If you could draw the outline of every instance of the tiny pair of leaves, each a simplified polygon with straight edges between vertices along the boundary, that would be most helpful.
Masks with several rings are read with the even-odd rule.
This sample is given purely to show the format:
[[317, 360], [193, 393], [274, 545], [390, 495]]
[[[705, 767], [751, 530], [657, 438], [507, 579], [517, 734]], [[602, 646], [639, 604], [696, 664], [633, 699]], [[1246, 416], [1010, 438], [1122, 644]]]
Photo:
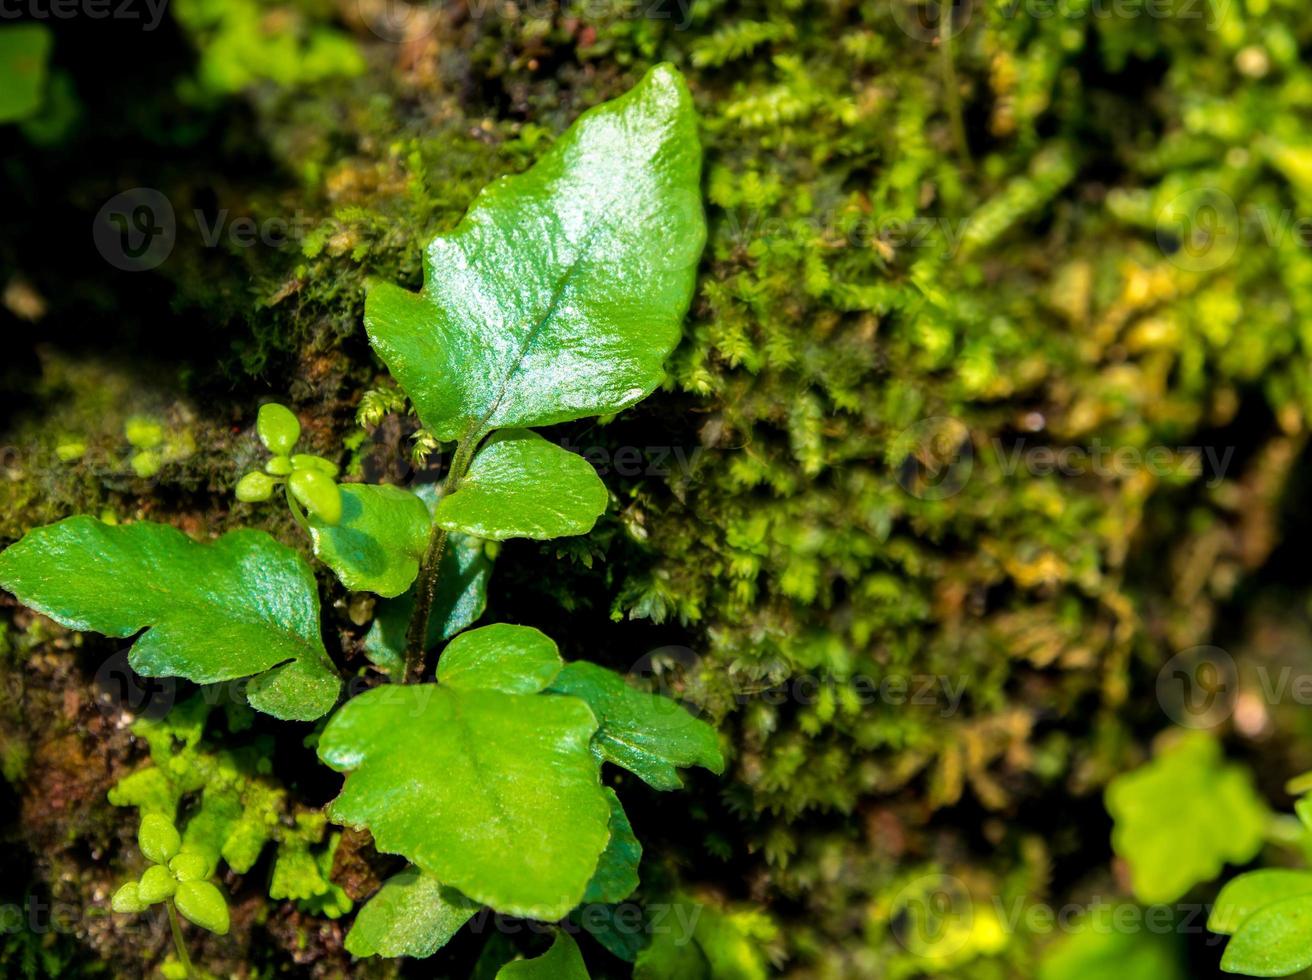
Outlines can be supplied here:
[[1243, 874], [1228, 883], [1217, 897], [1208, 921], [1208, 928], [1219, 934], [1232, 936], [1223, 956], [1222, 967], [1224, 971], [1257, 977], [1276, 977], [1292, 975], [1312, 966], [1312, 872], [1281, 869], [1266, 869]]
[[[381, 687], [353, 699], [332, 718], [318, 743], [321, 760], [350, 775], [328, 813], [340, 823], [369, 828], [380, 850], [405, 856], [441, 884], [500, 912], [548, 920], [559, 919], [584, 900], [616, 903], [633, 891], [641, 851], [616, 796], [600, 784], [601, 749], [609, 723], [622, 732], [629, 719], [642, 717], [651, 696], [615, 678], [630, 696], [610, 687], [598, 714], [588, 699], [557, 691], [555, 685], [580, 664], [563, 665], [553, 641], [532, 628], [497, 624], [462, 634], [449, 644], [438, 663], [435, 684]], [[711, 727], [674, 705], [686, 723], [666, 723], [661, 730], [678, 734], [667, 747], [655, 733], [645, 741], [643, 766], [659, 768], [698, 762], [720, 770], [724, 766]], [[689, 753], [688, 742], [699, 742], [703, 748]]]
[[1128, 862], [1135, 896], [1147, 904], [1174, 902], [1195, 885], [1217, 877], [1226, 863], [1243, 864], [1254, 858], [1263, 844], [1269, 811], [1257, 793], [1246, 769], [1225, 763], [1219, 743], [1207, 733], [1195, 732], [1183, 735], [1148, 764], [1111, 781], [1104, 800], [1114, 822], [1112, 840], [1114, 851]]
[[36, 529], [0, 555], [0, 584], [30, 607], [69, 628], [125, 638], [141, 633], [130, 654], [131, 667], [145, 676], [178, 676], [202, 684], [252, 677], [246, 695], [252, 707], [282, 719], [313, 720], [328, 712], [337, 703], [341, 682], [324, 649], [320, 632], [318, 591], [312, 574], [302, 558], [261, 531], [234, 531], [210, 543], [198, 543], [173, 527], [149, 522], [114, 527], [82, 515]]
[[370, 342], [409, 396], [423, 424], [441, 440], [458, 442], [470, 452], [492, 431], [510, 430], [477, 453], [469, 473], [439, 508], [440, 525], [482, 537], [554, 537], [588, 530], [605, 505], [605, 489], [588, 463], [545, 441], [538, 442], [525, 428], [617, 412], [647, 396], [661, 382], [664, 361], [679, 339], [706, 233], [700, 193], [701, 154], [691, 100], [683, 79], [671, 65], [658, 65], [625, 95], [585, 112], [537, 163], [525, 173], [499, 179], [483, 190], [457, 228], [432, 240], [425, 253], [425, 283], [418, 295], [384, 282], [372, 286], [366, 300], [365, 323]]
[[506, 430], [489, 439], [454, 493], [442, 498], [385, 485], [348, 484], [341, 486], [342, 508], [340, 520], [332, 524], [311, 517], [309, 526], [315, 552], [351, 591], [370, 591], [388, 599], [403, 595], [415, 581], [434, 525], [465, 535], [496, 541], [520, 537], [540, 540], [588, 533], [607, 506], [608, 494], [603, 483], [586, 460], [551, 443], [529, 430]]

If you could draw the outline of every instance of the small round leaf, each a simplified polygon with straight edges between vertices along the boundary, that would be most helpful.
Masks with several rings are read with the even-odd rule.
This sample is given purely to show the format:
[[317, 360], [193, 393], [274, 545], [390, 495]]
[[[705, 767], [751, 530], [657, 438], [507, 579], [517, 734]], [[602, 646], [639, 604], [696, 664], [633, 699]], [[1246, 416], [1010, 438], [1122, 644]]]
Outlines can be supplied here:
[[140, 901], [148, 905], [162, 901], [172, 896], [177, 888], [177, 881], [165, 866], [157, 864], [148, 868], [143, 874], [138, 885], [138, 897]]
[[158, 864], [166, 864], [178, 851], [181, 843], [179, 834], [176, 828], [168, 818], [158, 813], [148, 813], [143, 817], [139, 830], [138, 841], [143, 854], [150, 860]]
[[249, 472], [239, 480], [235, 489], [235, 494], [238, 500], [249, 503], [267, 501], [271, 496], [276, 485], [274, 480], [265, 474], [258, 472]]
[[290, 458], [284, 455], [275, 455], [266, 462], [264, 469], [267, 474], [279, 477], [287, 477], [293, 470], [293, 464]]
[[340, 471], [338, 465], [323, 457], [310, 454], [297, 454], [292, 456], [290, 462], [292, 467], [297, 470], [317, 470], [331, 477], [336, 477]]
[[229, 929], [229, 911], [223, 895], [215, 885], [206, 880], [193, 880], [179, 884], [175, 896], [175, 903], [179, 912], [190, 921], [199, 926], [219, 935], [226, 935]]
[[320, 471], [307, 469], [294, 471], [289, 479], [288, 484], [293, 495], [311, 514], [324, 523], [335, 526], [341, 520], [343, 507], [341, 493], [335, 482], [328, 476]]
[[134, 881], [124, 884], [114, 894], [111, 901], [111, 907], [115, 913], [137, 913], [142, 911], [148, 906], [140, 899], [138, 883]]
[[175, 878], [180, 882], [184, 882], [209, 878], [210, 868], [204, 856], [198, 853], [184, 849], [172, 858], [169, 864], [169, 868]]
[[280, 455], [289, 455], [300, 437], [301, 427], [297, 418], [287, 407], [274, 403], [261, 406], [257, 421], [257, 431], [264, 445], [273, 453]]

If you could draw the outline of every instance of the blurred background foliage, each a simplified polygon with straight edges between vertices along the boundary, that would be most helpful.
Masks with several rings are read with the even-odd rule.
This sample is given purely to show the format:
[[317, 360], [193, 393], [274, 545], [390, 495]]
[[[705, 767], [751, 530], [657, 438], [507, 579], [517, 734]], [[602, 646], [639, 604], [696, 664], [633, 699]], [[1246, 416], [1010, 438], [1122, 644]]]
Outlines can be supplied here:
[[[363, 286], [373, 276], [417, 287], [421, 244], [453, 224], [490, 178], [527, 167], [574, 116], [668, 59], [687, 73], [702, 118], [710, 237], [696, 301], [664, 391], [608, 425], [558, 427], [553, 436], [600, 459], [615, 505], [589, 538], [557, 544], [521, 542], [493, 576], [490, 615], [542, 626], [566, 653], [653, 676], [716, 720], [733, 755], [729, 775], [666, 800], [632, 786], [631, 818], [645, 845], [644, 881], [707, 908], [698, 947], [712, 976], [1162, 978], [1214, 975], [1221, 944], [1188, 915], [1241, 863], [1296, 864], [1307, 843], [1289, 821], [1285, 780], [1312, 766], [1307, 706], [1269, 680], [1312, 670], [1312, 581], [1304, 558], [1312, 372], [1312, 25], [1300, 0], [964, 0], [951, 15], [914, 0], [538, 0], [399, 5], [379, 0], [173, 0], [157, 19], [85, 18], [0, 28], [1, 196], [0, 541], [72, 512], [165, 519], [197, 534], [255, 522], [294, 541], [275, 515], [234, 504], [230, 488], [257, 453], [250, 426], [260, 399], [288, 399], [305, 419], [308, 450], [336, 455], [375, 479], [410, 480], [441, 465], [362, 340]], [[3, 900], [26, 911], [32, 897], [79, 910], [69, 929], [6, 928], [0, 960], [13, 975], [136, 974], [159, 958], [166, 936], [126, 936], [85, 910], [105, 900], [135, 825], [107, 802], [111, 785], [167, 765], [166, 729], [142, 729], [105, 690], [106, 642], [67, 634], [9, 605], [0, 736], [8, 813]], [[395, 965], [350, 965], [334, 917], [381, 880], [367, 842], [331, 840], [303, 817], [334, 793], [297, 745], [260, 748], [260, 724], [218, 715], [195, 721], [170, 784], [194, 793], [215, 772], [246, 809], [276, 846], [229, 867], [235, 929], [198, 956], [212, 969], [252, 975], [387, 975]], [[144, 186], [170, 202], [174, 243], [148, 272], [122, 272], [87, 232], [113, 195]], [[1221, 710], [1201, 720], [1169, 692], [1173, 659], [1205, 644], [1221, 648], [1236, 672]], [[325, 606], [349, 667], [362, 670], [369, 606], [324, 580]], [[1099, 929], [1097, 916], [1171, 902], [1167, 928]], [[465, 937], [415, 975], [467, 975], [485, 937]], [[624, 964], [589, 946], [594, 976], [623, 975]], [[155, 419], [161, 439], [142, 449], [127, 420]], [[1057, 926], [1028, 911], [1075, 908], [1085, 914]], [[299, 853], [294, 887], [276, 870]], [[1167, 731], [1206, 723], [1210, 737]]]

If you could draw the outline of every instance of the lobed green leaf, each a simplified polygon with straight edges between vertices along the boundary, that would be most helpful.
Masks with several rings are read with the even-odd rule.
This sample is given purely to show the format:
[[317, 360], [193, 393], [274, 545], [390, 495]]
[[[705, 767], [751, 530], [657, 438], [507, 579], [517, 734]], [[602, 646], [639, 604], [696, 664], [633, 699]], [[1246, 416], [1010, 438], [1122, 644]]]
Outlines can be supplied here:
[[457, 228], [432, 240], [425, 254], [425, 284], [419, 295], [389, 284], [373, 285], [366, 299], [365, 322], [370, 341], [413, 403], [422, 422], [441, 440], [470, 439], [497, 428], [543, 425], [618, 411], [641, 400], [661, 382], [663, 362], [679, 339], [706, 233], [700, 194], [701, 156], [691, 98], [679, 71], [667, 64], [654, 67], [628, 94], [585, 112], [528, 172], [495, 181], [481, 192]]
[[345, 949], [356, 957], [378, 956], [391, 957], [407, 956], [421, 958], [430, 956], [447, 943], [478, 910], [479, 905], [415, 867], [409, 867], [386, 881], [378, 892], [362, 908], [345, 940]]
[[560, 918], [579, 903], [608, 840], [610, 810], [589, 745], [598, 723], [586, 704], [574, 699], [425, 684], [377, 688], [349, 701], [331, 718], [318, 743], [319, 758], [335, 769], [350, 772], [339, 796], [329, 806], [329, 817], [343, 824], [369, 828], [380, 851], [401, 855], [464, 894], [501, 912], [549, 920]]
[[496, 690], [508, 693], [531, 694], [544, 690], [563, 668], [556, 643], [540, 631], [529, 627], [506, 624], [494, 624], [460, 634], [444, 650], [438, 662], [436, 677], [439, 682], [457, 688]]
[[439, 501], [434, 515], [437, 525], [494, 541], [520, 537], [540, 540], [588, 533], [606, 508], [609, 497], [605, 486], [588, 461], [525, 429], [511, 429], [494, 435], [479, 451], [455, 492]]
[[551, 685], [550, 690], [580, 698], [591, 706], [601, 724], [594, 743], [602, 757], [633, 772], [654, 788], [661, 790], [677, 789], [683, 784], [676, 767], [700, 765], [716, 773], [724, 771], [724, 760], [714, 728], [694, 716], [673, 700], [636, 689], [614, 672], [588, 662], [573, 662], [565, 667]]
[[1312, 872], [1283, 869], [1263, 869], [1238, 876], [1224, 886], [1214, 902], [1207, 924], [1209, 931], [1224, 935], [1233, 934], [1247, 918], [1262, 908], [1285, 899], [1312, 895]]
[[246, 693], [251, 706], [282, 719], [313, 720], [328, 712], [337, 701], [341, 681], [326, 655], [320, 635], [318, 592], [312, 575], [302, 558], [261, 531], [234, 531], [209, 544], [197, 543], [170, 526], [145, 522], [115, 527], [82, 515], [34, 530], [0, 555], [0, 584], [33, 609], [70, 628], [125, 638], [144, 630], [129, 655], [132, 668], [146, 676], [179, 676], [202, 684], [256, 675]]
[[345, 587], [353, 591], [368, 591], [390, 599], [402, 595], [415, 581], [426, 549], [432, 522], [428, 508], [422, 499], [408, 490], [386, 485], [347, 484], [340, 487], [342, 502], [340, 522], [329, 524], [311, 515], [310, 532], [316, 556], [331, 568]]
[[549, 950], [539, 957], [511, 962], [502, 967], [496, 975], [496, 980], [589, 980], [589, 974], [575, 940], [566, 932], [558, 932]]

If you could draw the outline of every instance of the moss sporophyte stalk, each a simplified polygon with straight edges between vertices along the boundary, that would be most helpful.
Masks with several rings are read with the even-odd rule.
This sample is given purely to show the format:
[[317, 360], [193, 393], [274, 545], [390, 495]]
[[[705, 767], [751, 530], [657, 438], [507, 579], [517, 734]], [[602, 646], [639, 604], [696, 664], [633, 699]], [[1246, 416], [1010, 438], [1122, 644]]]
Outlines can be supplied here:
[[[340, 667], [322, 638], [318, 587], [301, 553], [261, 531], [237, 529], [207, 543], [148, 520], [113, 526], [81, 516], [36, 529], [0, 555], [0, 583], [26, 604], [66, 626], [135, 640], [129, 661], [138, 674], [212, 684], [246, 677], [248, 706], [280, 720], [326, 720], [314, 746], [321, 761], [348, 776], [326, 815], [338, 824], [369, 831], [374, 847], [409, 862], [362, 908], [344, 942], [354, 955], [427, 956], [439, 949], [480, 909], [554, 923], [586, 903], [623, 903], [638, 888], [641, 850], [616, 792], [602, 783], [603, 764], [620, 767], [657, 790], [679, 789], [684, 766], [725, 767], [716, 733], [705, 721], [597, 664], [563, 661], [554, 640], [526, 625], [469, 626], [482, 614], [488, 578], [483, 543], [518, 538], [546, 540], [588, 533], [610, 504], [607, 488], [589, 462], [535, 433], [531, 427], [617, 413], [652, 392], [679, 337], [705, 235], [700, 192], [700, 151], [690, 96], [677, 70], [661, 64], [622, 97], [589, 110], [526, 172], [488, 186], [456, 228], [429, 243], [420, 293], [377, 282], [368, 293], [364, 320], [370, 341], [435, 439], [455, 446], [441, 489], [340, 482], [337, 463], [298, 450], [303, 430], [295, 412], [274, 402], [260, 407], [254, 428], [270, 456], [236, 483], [236, 500], [254, 506], [281, 494], [315, 555], [350, 590], [375, 594], [377, 620], [407, 622], [399, 651], [385, 630], [366, 648], [379, 676], [391, 677], [342, 703]], [[220, 935], [229, 929], [228, 907], [213, 878], [221, 852], [231, 868], [250, 866], [236, 854], [183, 842], [210, 838], [177, 831], [172, 815], [180, 801], [212, 783], [150, 785], [145, 776], [130, 797], [142, 810], [139, 844], [151, 867], [114, 893], [113, 909], [126, 915], [164, 904], [183, 971], [193, 973], [177, 915]], [[562, 932], [533, 968], [557, 976], [587, 976], [574, 940]], [[645, 951], [616, 947], [641, 964]]]

